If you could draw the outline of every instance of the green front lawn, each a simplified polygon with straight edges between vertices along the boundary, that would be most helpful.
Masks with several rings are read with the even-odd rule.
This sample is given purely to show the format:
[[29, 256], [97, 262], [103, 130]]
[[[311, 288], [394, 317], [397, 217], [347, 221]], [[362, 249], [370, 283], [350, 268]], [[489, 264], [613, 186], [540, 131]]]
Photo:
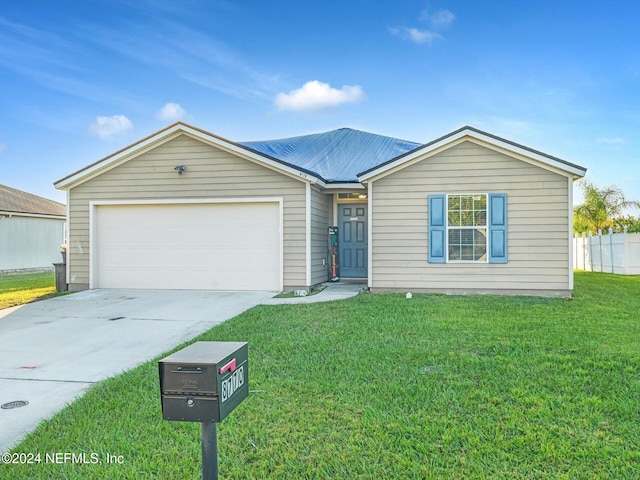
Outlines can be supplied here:
[[8, 308], [14, 306], [24, 304], [39, 299], [48, 297], [55, 293], [55, 274], [52, 270], [44, 272], [19, 274], [8, 274], [0, 275], [0, 309]]
[[[283, 479], [424, 479], [640, 479], [640, 278], [577, 272], [574, 300], [519, 297], [418, 295], [406, 300], [403, 294], [364, 294], [341, 302], [257, 307], [207, 332], [199, 340], [249, 341], [251, 396], [218, 426], [220, 478]], [[40, 465], [0, 465], [0, 478], [51, 478], [194, 479], [200, 476], [199, 424], [162, 421], [156, 360], [100, 384], [29, 436], [14, 452], [42, 454]], [[45, 464], [45, 452], [97, 453], [102, 465]], [[122, 456], [123, 464], [106, 464], [106, 454]]]

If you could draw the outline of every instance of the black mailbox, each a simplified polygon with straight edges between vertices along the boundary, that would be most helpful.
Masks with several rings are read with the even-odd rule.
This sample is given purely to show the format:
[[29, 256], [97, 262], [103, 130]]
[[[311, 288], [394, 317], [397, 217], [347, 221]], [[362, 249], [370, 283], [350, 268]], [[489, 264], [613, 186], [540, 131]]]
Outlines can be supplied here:
[[162, 411], [164, 420], [200, 422], [204, 423], [221, 421], [247, 397], [249, 392], [248, 371], [248, 346], [246, 342], [209, 342], [201, 341], [193, 344], [159, 361], [159, 369]]

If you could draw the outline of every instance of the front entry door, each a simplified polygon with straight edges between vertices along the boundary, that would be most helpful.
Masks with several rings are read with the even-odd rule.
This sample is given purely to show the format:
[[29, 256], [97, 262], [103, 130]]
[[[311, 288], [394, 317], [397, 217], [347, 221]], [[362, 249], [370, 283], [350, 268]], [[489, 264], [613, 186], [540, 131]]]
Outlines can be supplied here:
[[367, 204], [339, 204], [338, 209], [339, 213], [338, 217], [339, 225], [339, 275], [344, 278], [367, 278]]

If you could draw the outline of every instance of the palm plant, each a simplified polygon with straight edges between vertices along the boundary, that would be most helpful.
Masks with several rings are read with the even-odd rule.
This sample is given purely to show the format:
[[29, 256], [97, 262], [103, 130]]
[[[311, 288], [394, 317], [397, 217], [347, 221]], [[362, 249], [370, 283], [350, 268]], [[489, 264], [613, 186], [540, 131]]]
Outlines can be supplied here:
[[574, 208], [574, 232], [578, 233], [590, 231], [596, 232], [600, 229], [604, 230], [616, 227], [616, 219], [622, 216], [622, 215], [627, 208], [635, 207], [640, 208], [640, 202], [626, 199], [622, 190], [614, 186], [599, 188], [586, 180], [582, 180], [580, 184], [584, 192], [584, 203]]

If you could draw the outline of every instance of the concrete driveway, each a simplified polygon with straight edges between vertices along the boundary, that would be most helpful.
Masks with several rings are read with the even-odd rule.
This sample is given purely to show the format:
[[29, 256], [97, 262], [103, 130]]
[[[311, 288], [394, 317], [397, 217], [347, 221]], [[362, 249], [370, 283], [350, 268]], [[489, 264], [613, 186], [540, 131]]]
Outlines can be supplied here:
[[48, 418], [81, 395], [93, 384], [144, 362], [272, 297], [274, 293], [264, 292], [157, 291], [122, 290], [90, 290], [42, 301], [15, 308], [0, 311], [0, 405], [18, 401], [29, 402], [26, 406], [0, 410], [0, 454], [6, 452], [37, 426], [42, 420]]

